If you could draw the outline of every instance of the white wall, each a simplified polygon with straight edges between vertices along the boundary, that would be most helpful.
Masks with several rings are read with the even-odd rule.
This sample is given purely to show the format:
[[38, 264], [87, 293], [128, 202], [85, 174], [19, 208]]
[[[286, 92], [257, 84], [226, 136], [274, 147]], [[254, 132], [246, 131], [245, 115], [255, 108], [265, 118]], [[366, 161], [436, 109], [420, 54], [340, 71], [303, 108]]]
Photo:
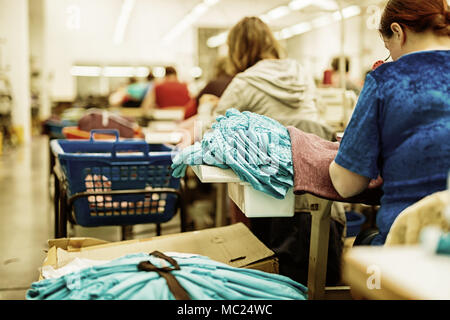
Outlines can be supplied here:
[[28, 0], [0, 0], [0, 38], [4, 39], [5, 43], [2, 47], [3, 49], [3, 62], [9, 69], [7, 73], [11, 83], [14, 105], [12, 115], [13, 125], [23, 128], [24, 138], [24, 142], [28, 143], [31, 139], [30, 80], [29, 53], [28, 8]]

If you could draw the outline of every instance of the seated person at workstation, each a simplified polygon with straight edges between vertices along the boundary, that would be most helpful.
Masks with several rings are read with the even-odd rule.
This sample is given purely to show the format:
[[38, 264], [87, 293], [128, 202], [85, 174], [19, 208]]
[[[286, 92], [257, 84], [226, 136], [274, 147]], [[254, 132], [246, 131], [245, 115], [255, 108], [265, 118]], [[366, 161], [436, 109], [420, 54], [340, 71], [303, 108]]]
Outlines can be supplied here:
[[196, 98], [197, 105], [200, 106], [201, 98], [204, 96], [208, 96], [212, 103], [215, 105], [232, 80], [234, 76], [232, 71], [228, 57], [224, 56], [217, 59], [214, 68], [214, 73], [213, 77], [198, 94]]
[[128, 79], [128, 83], [119, 87], [118, 89], [111, 93], [108, 99], [110, 106], [116, 107], [133, 108], [139, 108], [148, 92], [152, 90], [154, 83], [154, 75], [150, 71], [145, 81], [138, 81], [136, 78], [132, 77]]
[[179, 81], [176, 69], [170, 66], [165, 68], [165, 75], [163, 80], [154, 85], [153, 90], [149, 90], [145, 98], [142, 103], [141, 107], [147, 112], [153, 109], [176, 108], [184, 108], [191, 100], [191, 99], [187, 84]]
[[220, 98], [234, 77], [228, 57], [224, 56], [217, 59], [214, 65], [214, 70], [212, 78], [207, 83], [200, 91], [197, 95], [196, 98], [191, 100], [186, 106], [186, 110], [185, 119], [190, 119], [181, 125], [183, 127], [188, 128], [193, 126], [193, 122], [198, 118], [196, 116], [199, 111], [205, 116], [210, 117], [213, 109], [217, 104]]
[[[331, 63], [332, 69], [324, 71], [323, 86], [326, 87], [330, 87], [337, 88], [341, 87], [340, 72], [340, 67], [339, 69], [340, 61], [340, 57], [334, 57]], [[359, 95], [361, 89], [359, 85], [358, 85], [351, 79], [349, 75], [350, 69], [350, 60], [348, 57], [344, 57], [345, 81], [345, 85], [348, 90], [354, 91], [356, 95]]]
[[383, 40], [394, 61], [383, 64], [368, 74], [352, 118], [345, 132], [336, 157], [329, 169], [331, 179], [336, 191], [343, 197], [351, 197], [366, 189], [371, 179], [376, 179], [379, 175], [383, 180], [381, 206], [377, 214], [377, 225], [379, 232], [372, 241], [371, 245], [380, 245], [384, 244], [392, 224], [400, 212], [426, 196], [445, 189], [450, 164], [450, 13], [446, 0], [409, 1], [405, 0], [390, 0], [387, 4], [381, 19], [380, 30]]
[[293, 118], [317, 121], [320, 116], [315, 104], [315, 86], [312, 75], [308, 73], [304, 67], [294, 59], [284, 58], [281, 47], [268, 26], [260, 19], [256, 17], [245, 17], [232, 28], [229, 34], [227, 42], [229, 49], [229, 57], [236, 74], [219, 101], [215, 111], [217, 115], [225, 114], [226, 110], [232, 107], [242, 111], [248, 111], [264, 115], [280, 121]]
[[[187, 146], [194, 142], [194, 131], [195, 122], [199, 120], [198, 113], [201, 113], [202, 120], [209, 119], [213, 116], [213, 112], [224, 92], [234, 78], [234, 72], [228, 57], [224, 56], [217, 59], [214, 66], [214, 73], [212, 78], [197, 95], [193, 103], [189, 103], [186, 109], [186, 113], [185, 117], [187, 120], [181, 123], [179, 128], [187, 133], [185, 141]], [[207, 120], [203, 125], [207, 126]]]

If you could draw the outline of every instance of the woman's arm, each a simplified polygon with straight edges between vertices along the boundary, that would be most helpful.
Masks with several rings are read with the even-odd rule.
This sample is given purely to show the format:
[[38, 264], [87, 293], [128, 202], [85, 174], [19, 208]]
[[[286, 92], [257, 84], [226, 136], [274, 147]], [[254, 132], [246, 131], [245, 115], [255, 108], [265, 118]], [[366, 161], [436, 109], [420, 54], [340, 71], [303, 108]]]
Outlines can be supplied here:
[[[381, 137], [380, 128], [378, 124], [379, 112], [379, 106], [382, 102], [382, 99], [378, 93], [378, 87], [374, 78], [369, 74], [366, 78], [366, 83], [353, 112], [352, 117], [345, 131], [336, 156], [334, 160], [329, 167], [329, 172], [332, 183], [336, 191], [344, 198], [355, 196], [365, 190], [369, 185], [370, 179], [375, 179], [380, 176], [381, 154]], [[372, 188], [380, 185], [383, 182], [376, 180], [370, 186]]]
[[342, 198], [348, 198], [357, 195], [366, 189], [369, 185], [370, 179], [355, 173], [339, 165], [333, 161], [330, 165], [329, 170], [330, 177], [333, 185], [335, 189]]

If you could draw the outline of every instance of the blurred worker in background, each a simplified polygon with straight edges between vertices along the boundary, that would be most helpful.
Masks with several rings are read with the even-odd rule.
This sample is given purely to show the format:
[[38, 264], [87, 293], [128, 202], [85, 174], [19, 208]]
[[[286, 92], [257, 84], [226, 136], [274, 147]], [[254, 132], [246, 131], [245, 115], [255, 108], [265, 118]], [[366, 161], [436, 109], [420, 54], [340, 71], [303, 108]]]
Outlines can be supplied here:
[[153, 89], [148, 92], [141, 106], [144, 110], [148, 111], [155, 108], [167, 108], [171, 107], [184, 108], [193, 99], [191, 99], [187, 84], [179, 81], [176, 69], [173, 67], [169, 66], [165, 68], [165, 78], [160, 82], [155, 84]]
[[[333, 57], [331, 64], [331, 69], [324, 72], [323, 83], [324, 87], [329, 87], [340, 88], [342, 85], [340, 79], [340, 72], [339, 67], [340, 61], [340, 57]], [[345, 78], [345, 83], [346, 89], [354, 91], [356, 95], [359, 95], [361, 87], [354, 82], [350, 77], [350, 59], [346, 56], [344, 60]]]
[[154, 77], [152, 72], [150, 71], [146, 79], [146, 82], [139, 82], [135, 81], [130, 83], [127, 87], [127, 99], [122, 104], [123, 107], [140, 107], [148, 91], [152, 90], [154, 85]]
[[[216, 106], [220, 98], [234, 77], [228, 57], [219, 57], [215, 63], [213, 77], [197, 95], [195, 102], [195, 107], [198, 109], [193, 112], [186, 111], [191, 117], [197, 114], [197, 112], [201, 114], [201, 119], [206, 126], [212, 120], [213, 110]], [[193, 126], [193, 122], [199, 118], [192, 118], [187, 122], [182, 125], [188, 127]]]
[[198, 105], [200, 105], [200, 101], [203, 95], [210, 95], [211, 102], [216, 98], [214, 101], [217, 102], [234, 77], [231, 67], [228, 57], [224, 56], [225, 57], [219, 57], [216, 62], [214, 67], [215, 67], [213, 78], [206, 85], [198, 94], [196, 99]]
[[390, 0], [387, 4], [381, 19], [380, 32], [386, 47], [390, 52], [394, 62], [384, 63], [368, 74], [362, 91], [350, 122], [345, 132], [337, 155], [329, 169], [331, 178], [336, 191], [343, 197], [350, 197], [358, 194], [368, 187], [370, 179], [376, 179], [380, 174], [384, 182], [382, 188], [384, 193], [376, 219], [379, 232], [373, 239], [371, 243], [375, 245], [383, 245], [391, 226], [401, 211], [428, 195], [446, 189], [447, 177], [450, 167], [450, 15], [447, 0]]
[[154, 77], [152, 72], [150, 71], [148, 77], [147, 75], [146, 81], [140, 82], [134, 77], [130, 77], [128, 80], [128, 83], [120, 87], [109, 96], [109, 102], [111, 106], [118, 106], [132, 108], [139, 108], [141, 105], [148, 92], [153, 89], [154, 81]]
[[233, 69], [228, 57], [224, 56], [217, 59], [214, 66], [214, 73], [212, 78], [197, 95], [195, 101], [195, 105], [190, 105], [190, 107], [186, 108], [186, 119], [188, 119], [179, 125], [181, 129], [185, 130], [186, 135], [182, 145], [179, 147], [188, 146], [194, 142], [194, 128], [197, 124], [197, 130], [205, 131], [213, 119], [213, 112], [218, 103], [220, 98], [234, 77]]

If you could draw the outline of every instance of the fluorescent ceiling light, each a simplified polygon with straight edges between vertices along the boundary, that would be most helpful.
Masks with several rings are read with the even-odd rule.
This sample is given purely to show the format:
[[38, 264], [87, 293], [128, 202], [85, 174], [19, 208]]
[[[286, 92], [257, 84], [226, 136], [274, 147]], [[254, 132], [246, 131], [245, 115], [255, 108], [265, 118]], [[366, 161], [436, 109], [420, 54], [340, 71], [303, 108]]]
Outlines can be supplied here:
[[265, 14], [260, 17], [263, 20], [267, 22], [269, 22], [278, 19], [287, 15], [291, 12], [290, 8], [287, 6], [281, 6], [271, 10]]
[[116, 67], [108, 66], [103, 68], [99, 66], [73, 66], [70, 72], [72, 76], [87, 77], [101, 77], [99, 76], [108, 77], [138, 77], [140, 78], [147, 77], [150, 71], [148, 67]]
[[207, 12], [210, 7], [218, 3], [221, 0], [204, 0], [198, 4], [178, 23], [174, 27], [174, 28], [167, 33], [162, 40], [163, 44], [168, 44], [172, 41], [198, 20], [201, 16]]
[[[290, 2], [289, 6], [283, 6], [277, 7], [271, 10], [264, 14], [259, 16], [259, 18], [267, 23], [274, 20], [278, 19], [289, 14], [293, 9], [290, 7], [292, 2], [298, 3], [306, 1], [296, 0]], [[212, 48], [218, 47], [225, 43], [229, 32], [224, 32], [212, 37], [207, 40], [207, 46]], [[309, 4], [312, 0], [306, 0]]]
[[205, 4], [205, 3], [201, 3], [194, 7], [194, 8], [190, 13], [191, 16], [194, 17], [203, 15], [208, 9], [208, 5]]
[[135, 70], [135, 75], [136, 77], [140, 77], [143, 78], [148, 76], [150, 72], [149, 68], [145, 67], [137, 67]]
[[301, 23], [285, 28], [284, 28], [279, 32], [275, 34], [275, 37], [280, 40], [281, 39], [287, 39], [292, 37], [309, 31], [312, 30], [312, 25], [307, 22], [303, 22], [305, 23]]
[[220, 0], [204, 0], [203, 2], [208, 6], [212, 6], [218, 3]]
[[328, 10], [336, 10], [339, 8], [335, 0], [319, 0], [318, 1], [314, 1], [313, 4], [323, 9]]
[[152, 71], [153, 75], [157, 78], [161, 78], [165, 76], [165, 68], [163, 67], [154, 67]]
[[[293, 0], [286, 6], [280, 6], [273, 9], [259, 16], [262, 20], [268, 23], [281, 18], [289, 14], [294, 11], [298, 11], [303, 9], [311, 5], [315, 5], [327, 10], [333, 10], [338, 8], [336, 2], [332, 0]], [[226, 42], [227, 32], [211, 37], [207, 41], [207, 46], [211, 48], [219, 47]], [[287, 29], [283, 30], [285, 31], [277, 33], [281, 39], [285, 39], [291, 37], [291, 32]]]
[[337, 11], [333, 13], [332, 16], [333, 20], [338, 21], [342, 19], [341, 12], [339, 11]]
[[292, 11], [296, 11], [301, 10], [311, 5], [313, 5], [321, 8], [325, 10], [334, 10], [338, 9], [338, 6], [335, 0], [293, 0], [288, 4], [289, 7]]
[[342, 12], [343, 15], [345, 19], [353, 17], [358, 15], [361, 13], [361, 9], [359, 6], [355, 5], [354, 6], [350, 6], [343, 9]]
[[[288, 14], [292, 11], [300, 10], [311, 5], [318, 6], [326, 10], [336, 10], [338, 7], [335, 0], [293, 0], [286, 6], [281, 6], [271, 10], [259, 17], [264, 21], [268, 23], [269, 22], [278, 19]], [[331, 17], [327, 16], [322, 16], [313, 20], [309, 23], [300, 23], [296, 25], [285, 28], [275, 33], [274, 34], [277, 39], [287, 39], [293, 36], [307, 32], [315, 28], [323, 27], [332, 23], [332, 22], [341, 20], [341, 15], [340, 11], [334, 11]], [[226, 42], [228, 32], [224, 32], [215, 36], [211, 37], [207, 40], [207, 46], [211, 48], [219, 47]], [[356, 5], [347, 7], [342, 10], [342, 13], [345, 19], [359, 15], [361, 12], [361, 8]]]
[[[287, 39], [293, 36], [301, 34], [309, 31], [315, 28], [318, 28], [326, 26], [336, 21], [341, 20], [341, 11], [336, 11], [330, 16], [328, 15], [319, 17], [315, 19], [310, 22], [306, 22], [285, 28], [275, 34], [277, 39]], [[347, 19], [359, 15], [361, 11], [360, 7], [356, 6], [350, 6], [343, 9], [342, 12], [344, 19]]]
[[292, 0], [288, 5], [291, 10], [294, 11], [300, 10], [312, 4], [313, 1], [311, 0]]
[[274, 35], [276, 38], [277, 39], [287, 39], [292, 37], [293, 36], [292, 33], [289, 28], [285, 28], [280, 31], [275, 33]]
[[117, 45], [121, 44], [123, 41], [125, 33], [131, 13], [133, 9], [135, 4], [135, 0], [124, 0], [124, 1], [121, 8], [121, 12], [116, 26], [114, 38], [114, 43]]
[[89, 77], [97, 77], [101, 75], [101, 69], [100, 67], [90, 66], [73, 66], [70, 72], [72, 76]]
[[207, 40], [207, 46], [211, 48], [213, 48], [218, 47], [226, 42], [228, 36], [228, 32], [223, 32], [215, 36], [211, 37]]
[[200, 67], [196, 66], [191, 69], [191, 75], [193, 78], [197, 78], [201, 77], [201, 76], [203, 73], [202, 69]]
[[[351, 7], [347, 7], [342, 10], [342, 14], [344, 18], [345, 19], [353, 17], [359, 15], [361, 12], [361, 10], [359, 6], [349, 6]], [[339, 11], [335, 11], [332, 16], [335, 21], [337, 21], [341, 20], [341, 12]]]
[[312, 27], [310, 23], [301, 23], [290, 27], [289, 29], [290, 29], [293, 35], [296, 35], [304, 33], [309, 31], [313, 28]]
[[103, 70], [103, 76], [108, 77], [131, 77], [135, 76], [135, 72], [134, 68], [130, 67], [105, 67]]

